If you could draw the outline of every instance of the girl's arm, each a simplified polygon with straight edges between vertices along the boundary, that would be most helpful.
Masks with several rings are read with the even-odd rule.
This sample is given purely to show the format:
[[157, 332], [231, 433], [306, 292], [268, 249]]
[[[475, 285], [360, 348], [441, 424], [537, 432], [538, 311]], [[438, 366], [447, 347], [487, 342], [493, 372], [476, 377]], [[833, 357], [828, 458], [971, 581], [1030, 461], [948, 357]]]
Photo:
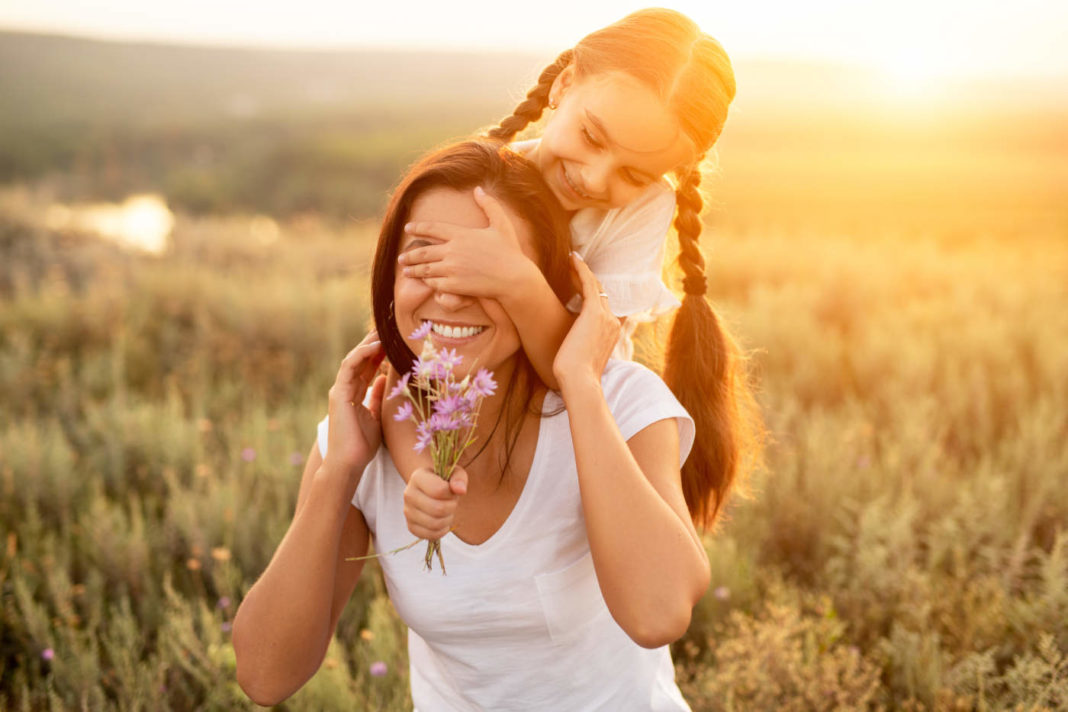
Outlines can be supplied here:
[[272, 706], [292, 695], [318, 670], [344, 607], [359, 578], [363, 562], [345, 559], [365, 555], [370, 537], [365, 520], [351, 502], [363, 472], [379, 445], [378, 410], [385, 379], [377, 379], [368, 409], [359, 404], [383, 352], [373, 332], [345, 358], [330, 394], [329, 449], [325, 461], [314, 445], [302, 476], [294, 519], [265, 571], [243, 599], [234, 621], [233, 636], [239, 685], [256, 704]]
[[399, 256], [398, 261], [406, 276], [421, 278], [434, 289], [469, 296], [494, 299], [500, 303], [517, 327], [524, 350], [541, 379], [553, 390], [559, 387], [552, 367], [555, 355], [575, 319], [559, 300], [532, 259], [523, 253], [512, 222], [501, 204], [479, 188], [474, 189], [474, 198], [487, 215], [489, 226], [485, 228], [468, 228], [442, 223], [420, 222], [406, 226], [409, 233], [434, 239], [434, 244], [408, 249]]
[[674, 420], [658, 420], [625, 441], [606, 402], [601, 387], [601, 374], [618, 336], [618, 322], [598, 295], [600, 289], [591, 271], [580, 259], [572, 258], [583, 285], [584, 306], [575, 325], [559, 351], [554, 365], [570, 421], [588, 538], [600, 588], [613, 617], [634, 641], [645, 647], [658, 647], [678, 639], [688, 628], [692, 609], [709, 585], [710, 572], [706, 554], [689, 515], [681, 487], [678, 431]]

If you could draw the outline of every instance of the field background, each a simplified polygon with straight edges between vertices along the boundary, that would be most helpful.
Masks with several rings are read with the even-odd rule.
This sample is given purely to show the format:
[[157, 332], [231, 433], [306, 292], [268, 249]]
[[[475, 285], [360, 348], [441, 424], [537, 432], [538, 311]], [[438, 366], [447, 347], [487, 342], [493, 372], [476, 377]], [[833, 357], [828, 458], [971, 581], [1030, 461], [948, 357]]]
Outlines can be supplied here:
[[[242, 596], [267, 563], [291, 516], [300, 473], [339, 358], [363, 335], [368, 318], [367, 280], [377, 213], [405, 166], [427, 148], [494, 122], [509, 109], [548, 58], [539, 56], [235, 50], [111, 43], [0, 32], [0, 679], [0, 710], [228, 710], [253, 708], [236, 685], [228, 625]], [[706, 237], [712, 300], [748, 349], [771, 436], [766, 466], [706, 540], [714, 580], [675, 656], [680, 684], [695, 710], [1068, 710], [1068, 198], [1068, 96], [1062, 83], [973, 82], [919, 97], [866, 73], [834, 66], [738, 63], [739, 97], [719, 146], [720, 172], [710, 182]], [[375, 568], [369, 565], [318, 676], [279, 710], [409, 709], [404, 635]], [[121, 200], [150, 192], [174, 211], [169, 246], [157, 255], [102, 239], [69, 218], [90, 203]]]

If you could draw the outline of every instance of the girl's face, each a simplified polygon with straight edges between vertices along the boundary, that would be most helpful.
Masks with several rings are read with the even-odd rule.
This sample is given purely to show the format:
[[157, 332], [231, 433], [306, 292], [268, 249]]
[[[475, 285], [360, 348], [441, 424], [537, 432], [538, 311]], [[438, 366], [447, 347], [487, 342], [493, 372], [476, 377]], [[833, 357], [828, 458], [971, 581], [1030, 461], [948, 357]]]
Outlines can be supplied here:
[[[515, 326], [497, 300], [476, 298], [438, 291], [419, 278], [406, 277], [397, 269], [394, 290], [394, 311], [398, 329], [409, 347], [417, 355], [421, 353], [423, 346], [422, 340], [412, 340], [409, 335], [428, 320], [433, 324], [430, 334], [435, 347], [454, 349], [463, 359], [456, 373], [461, 378], [474, 366], [496, 371], [520, 349], [521, 343]], [[446, 188], [432, 188], [416, 198], [408, 216], [408, 222], [437, 222], [484, 229], [489, 223], [485, 214], [474, 200], [470, 191], [459, 191]], [[537, 264], [538, 259], [531, 227], [504, 204], [517, 233], [523, 252]], [[398, 254], [410, 249], [438, 242], [433, 238], [405, 234], [401, 238]]]
[[694, 146], [671, 111], [650, 88], [623, 72], [600, 73], [578, 80], [570, 65], [561, 72], [550, 91], [550, 100], [558, 105], [548, 122], [537, 149], [530, 155], [562, 206], [569, 211], [590, 207], [604, 209], [620, 207], [632, 201], [650, 184], [666, 173], [692, 161], [695, 156]]

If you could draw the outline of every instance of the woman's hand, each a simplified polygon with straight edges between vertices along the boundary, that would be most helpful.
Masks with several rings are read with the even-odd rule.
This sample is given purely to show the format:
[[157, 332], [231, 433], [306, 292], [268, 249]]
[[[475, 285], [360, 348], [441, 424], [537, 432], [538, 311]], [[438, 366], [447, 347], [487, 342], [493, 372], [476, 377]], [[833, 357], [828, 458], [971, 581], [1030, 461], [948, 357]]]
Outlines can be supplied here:
[[583, 300], [581, 312], [562, 343], [553, 362], [553, 373], [563, 389], [566, 382], [581, 379], [591, 379], [598, 385], [606, 364], [614, 349], [620, 334], [620, 321], [610, 310], [607, 297], [595, 276], [578, 254], [571, 254], [573, 274], [578, 280]]
[[428, 237], [438, 241], [434, 244], [408, 249], [397, 258], [405, 276], [422, 279], [427, 285], [436, 290], [460, 295], [501, 300], [509, 294], [532, 270], [540, 275], [536, 265], [522, 251], [514, 225], [501, 203], [484, 192], [481, 187], [475, 187], [473, 198], [487, 216], [490, 225], [485, 228], [471, 228], [436, 222], [417, 222], [406, 225], [407, 234]]
[[[385, 354], [376, 332], [372, 330], [342, 361], [335, 382], [329, 392], [329, 419], [328, 450], [323, 462], [323, 469], [340, 472], [350, 477], [360, 474], [376, 453], [381, 442], [380, 411], [386, 376], [374, 376]], [[368, 387], [374, 384], [367, 407], [363, 403]]]
[[410, 532], [421, 539], [434, 540], [442, 538], [453, 528], [454, 520], [460, 497], [467, 492], [468, 474], [458, 465], [447, 482], [430, 469], [423, 467], [417, 468], [412, 474], [405, 489], [403, 497], [405, 518]]

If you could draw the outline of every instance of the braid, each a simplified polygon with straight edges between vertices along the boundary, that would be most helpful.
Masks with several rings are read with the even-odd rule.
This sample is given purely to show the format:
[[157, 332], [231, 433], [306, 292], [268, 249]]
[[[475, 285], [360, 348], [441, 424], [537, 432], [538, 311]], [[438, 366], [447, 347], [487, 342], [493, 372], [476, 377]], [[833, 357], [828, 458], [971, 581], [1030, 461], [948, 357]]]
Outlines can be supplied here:
[[700, 181], [700, 158], [695, 165], [684, 177], [676, 191], [677, 214], [674, 224], [678, 234], [680, 249], [678, 260], [684, 274], [684, 293], [688, 295], [703, 296], [707, 290], [707, 284], [704, 272], [705, 262], [699, 246], [699, 237], [702, 230], [700, 215], [704, 203], [698, 188]]
[[682, 471], [683, 492], [692, 518], [698, 524], [712, 526], [736, 480], [758, 464], [763, 431], [757, 407], [746, 378], [743, 358], [706, 298], [705, 262], [698, 243], [702, 225], [699, 215], [703, 204], [699, 190], [700, 176], [699, 162], [685, 174], [677, 190], [678, 211], [675, 222], [680, 244], [679, 264], [684, 274], [684, 297], [669, 334], [663, 374], [664, 380], [694, 420], [696, 438]]
[[548, 103], [549, 93], [553, 83], [562, 70], [571, 63], [574, 54], [570, 49], [561, 53], [554, 62], [544, 69], [539, 77], [537, 84], [528, 92], [525, 99], [514, 110], [512, 114], [502, 120], [498, 126], [488, 131], [488, 138], [500, 140], [506, 143], [510, 141], [529, 124], [538, 120]]

